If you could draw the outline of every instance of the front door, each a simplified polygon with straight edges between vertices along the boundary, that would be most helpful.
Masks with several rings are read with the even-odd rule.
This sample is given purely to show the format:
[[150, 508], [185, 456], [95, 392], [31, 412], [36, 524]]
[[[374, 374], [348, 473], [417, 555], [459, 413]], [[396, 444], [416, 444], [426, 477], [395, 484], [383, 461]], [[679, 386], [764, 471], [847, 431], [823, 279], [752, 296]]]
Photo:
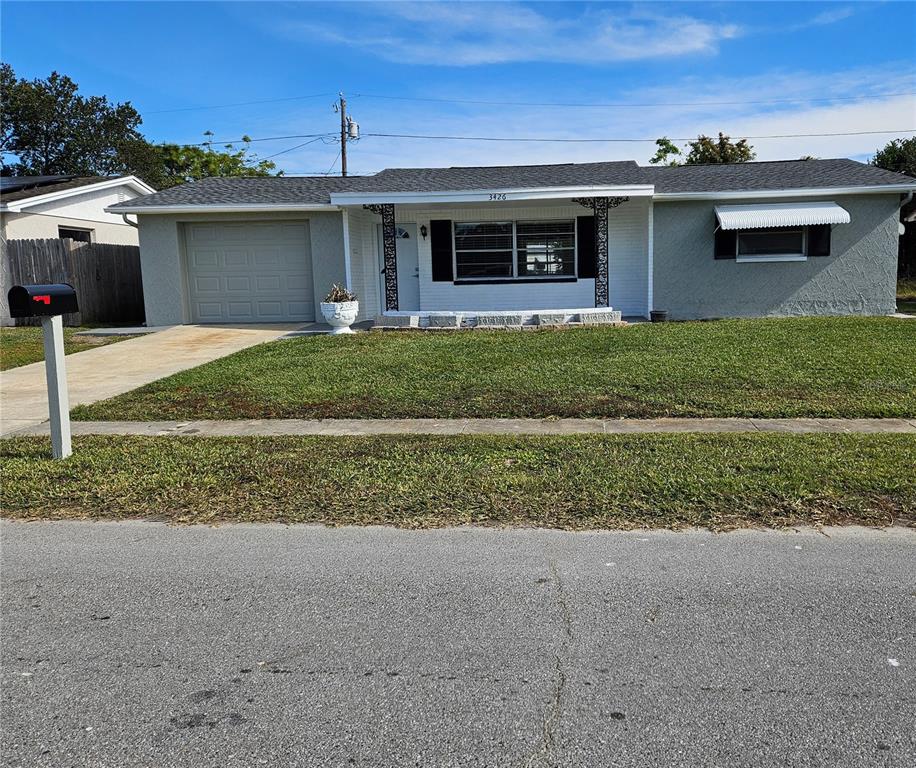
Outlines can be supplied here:
[[[396, 229], [397, 243], [397, 257], [398, 309], [402, 311], [418, 311], [420, 302], [417, 234], [416, 224], [399, 224]], [[379, 253], [383, 253], [382, 234], [382, 229], [380, 224], [378, 230]], [[384, 274], [381, 274], [381, 296], [384, 297]]]

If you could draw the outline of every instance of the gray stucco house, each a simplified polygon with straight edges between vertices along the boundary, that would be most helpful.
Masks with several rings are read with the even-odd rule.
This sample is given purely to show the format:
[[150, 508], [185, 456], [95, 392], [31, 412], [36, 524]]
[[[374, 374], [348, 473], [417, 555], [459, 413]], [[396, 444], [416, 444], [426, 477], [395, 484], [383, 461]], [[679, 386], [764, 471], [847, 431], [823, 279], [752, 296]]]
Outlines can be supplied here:
[[916, 189], [916, 179], [845, 159], [670, 167], [639, 167], [634, 161], [531, 166], [389, 169], [372, 176], [339, 178], [303, 177], [206, 179], [117, 204], [107, 210], [138, 216], [145, 301], [149, 325], [315, 320], [317, 304], [333, 282], [346, 284], [360, 296], [361, 318], [421, 316], [444, 312], [619, 312], [626, 316], [645, 316], [653, 309], [667, 310], [672, 318], [830, 314], [884, 315], [894, 312], [899, 209]]

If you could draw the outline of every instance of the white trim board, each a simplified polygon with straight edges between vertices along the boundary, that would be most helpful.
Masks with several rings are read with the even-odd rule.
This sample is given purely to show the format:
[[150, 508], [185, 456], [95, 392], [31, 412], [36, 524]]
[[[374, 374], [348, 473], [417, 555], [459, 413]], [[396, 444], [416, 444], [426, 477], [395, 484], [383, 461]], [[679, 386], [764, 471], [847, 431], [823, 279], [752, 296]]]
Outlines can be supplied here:
[[280, 204], [270, 203], [262, 204], [228, 204], [206, 205], [158, 205], [132, 206], [120, 204], [105, 209], [108, 213], [123, 214], [166, 214], [229, 213], [284, 212], [335, 211], [341, 210], [339, 206], [328, 204], [304, 204], [300, 205], [285, 203]]
[[[74, 197], [92, 192], [114, 188], [121, 186], [129, 186], [142, 195], [153, 194], [156, 190], [132, 175], [128, 177], [120, 177], [45, 194], [41, 194], [8, 203], [0, 203], [0, 211], [13, 213], [17, 213], [29, 208]], [[115, 214], [128, 211], [106, 209], [107, 212]]]
[[331, 204], [348, 205], [391, 203], [396, 204], [475, 203], [489, 203], [512, 202], [531, 200], [559, 200], [577, 197], [610, 196], [650, 197], [654, 192], [654, 185], [628, 185], [600, 186], [591, 185], [587, 186], [546, 187], [534, 188], [499, 188], [468, 190], [448, 190], [421, 192], [362, 192], [330, 193]]

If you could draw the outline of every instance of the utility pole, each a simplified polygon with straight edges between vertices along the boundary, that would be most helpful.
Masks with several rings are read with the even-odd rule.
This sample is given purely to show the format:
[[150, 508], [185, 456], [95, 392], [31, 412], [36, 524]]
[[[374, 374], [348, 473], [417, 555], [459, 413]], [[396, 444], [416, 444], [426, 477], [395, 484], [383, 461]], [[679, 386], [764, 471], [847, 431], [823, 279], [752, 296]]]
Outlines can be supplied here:
[[341, 129], [340, 128], [341, 144], [341, 177], [347, 177], [347, 139], [348, 123], [346, 113], [346, 99], [341, 91], [339, 94]]

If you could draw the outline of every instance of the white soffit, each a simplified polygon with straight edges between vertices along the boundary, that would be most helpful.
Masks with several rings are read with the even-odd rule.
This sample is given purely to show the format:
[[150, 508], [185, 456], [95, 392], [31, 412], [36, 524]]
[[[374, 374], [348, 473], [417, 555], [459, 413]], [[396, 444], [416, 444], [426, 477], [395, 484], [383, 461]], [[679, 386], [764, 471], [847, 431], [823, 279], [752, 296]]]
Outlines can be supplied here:
[[715, 206], [715, 212], [722, 230], [755, 229], [773, 227], [791, 227], [830, 224], [846, 224], [850, 222], [850, 214], [838, 204], [831, 202], [812, 202], [808, 203], [783, 203]]

